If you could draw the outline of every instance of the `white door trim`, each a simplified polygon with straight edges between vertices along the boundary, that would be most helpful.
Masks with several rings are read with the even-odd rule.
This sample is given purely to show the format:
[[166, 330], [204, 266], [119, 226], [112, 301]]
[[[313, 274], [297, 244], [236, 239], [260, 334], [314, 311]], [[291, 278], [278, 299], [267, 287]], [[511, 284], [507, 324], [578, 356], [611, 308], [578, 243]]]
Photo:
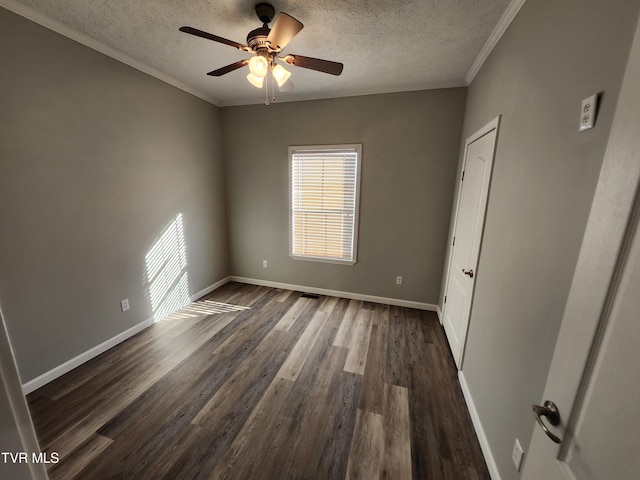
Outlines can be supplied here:
[[[458, 179], [459, 184], [467, 162], [467, 155], [469, 147], [472, 143], [494, 130], [496, 131], [496, 136], [494, 144], [493, 154], [489, 160], [489, 180], [486, 186], [487, 192], [485, 198], [484, 211], [482, 214], [482, 221], [479, 228], [480, 243], [476, 260], [476, 265], [481, 253], [483, 236], [491, 182], [493, 170], [493, 164], [495, 157], [498, 138], [501, 115], [497, 116], [466, 139], [464, 149], [464, 155], [458, 175]], [[450, 247], [447, 264], [447, 268], [445, 271], [446, 278], [444, 291], [445, 293], [440, 320], [442, 324], [444, 322], [446, 313], [446, 297], [449, 286], [453, 256], [453, 247], [452, 243], [457, 229], [460, 200], [462, 193], [462, 184], [458, 189], [453, 226], [449, 240]], [[466, 332], [461, 347], [460, 355], [456, 362], [460, 371], [464, 360], [464, 353], [466, 345]], [[473, 297], [475, 290], [475, 281], [470, 296], [471, 308], [469, 312], [469, 319], [473, 308]]]
[[3, 390], [0, 394], [4, 396], [1, 402], [10, 408], [2, 413], [3, 429], [2, 435], [6, 435], [6, 439], [20, 444], [22, 448], [21, 452], [11, 452], [15, 454], [23, 453], [28, 455], [28, 460], [25, 465], [21, 461], [5, 467], [14, 475], [20, 475], [20, 478], [39, 480], [44, 480], [48, 479], [44, 463], [31, 461], [33, 456], [40, 454], [40, 449], [26, 400], [22, 390], [20, 379], [9, 337], [3, 317], [0, 310], [0, 384]]
[[[481, 128], [473, 134], [466, 139], [465, 144], [465, 156], [466, 154], [466, 150], [471, 143], [475, 142], [475, 141], [488, 133], [493, 130], [498, 130], [500, 124], [501, 116], [502, 115], [498, 115], [488, 123]], [[464, 161], [462, 166], [464, 169]]]

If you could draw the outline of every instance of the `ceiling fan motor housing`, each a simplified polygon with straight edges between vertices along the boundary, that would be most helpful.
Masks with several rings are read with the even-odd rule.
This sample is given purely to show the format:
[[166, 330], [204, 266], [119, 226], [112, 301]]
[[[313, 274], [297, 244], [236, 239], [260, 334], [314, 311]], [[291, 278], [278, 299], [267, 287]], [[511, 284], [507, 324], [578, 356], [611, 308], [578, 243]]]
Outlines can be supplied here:
[[255, 10], [258, 17], [263, 23], [262, 27], [252, 30], [247, 36], [247, 45], [255, 52], [268, 49], [267, 38], [271, 29], [267, 26], [273, 19], [275, 15], [275, 9], [270, 3], [259, 3], [255, 5]]
[[253, 51], [257, 51], [261, 49], [267, 49], [268, 45], [267, 38], [271, 29], [266, 26], [265, 26], [252, 30], [247, 36], [247, 44]]
[[275, 8], [271, 4], [267, 3], [259, 3], [255, 5], [255, 10], [258, 17], [265, 25], [271, 22], [275, 15]]

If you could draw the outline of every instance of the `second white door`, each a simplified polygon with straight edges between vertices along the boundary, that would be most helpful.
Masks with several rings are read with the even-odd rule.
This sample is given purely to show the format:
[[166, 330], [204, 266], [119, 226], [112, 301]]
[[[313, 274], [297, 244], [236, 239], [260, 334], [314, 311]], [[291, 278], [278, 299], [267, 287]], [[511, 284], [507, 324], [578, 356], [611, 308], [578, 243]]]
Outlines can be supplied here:
[[466, 145], [461, 184], [455, 221], [452, 250], [448, 273], [443, 314], [443, 324], [457, 367], [461, 368], [463, 353], [471, 309], [474, 287], [478, 272], [477, 267], [483, 228], [499, 119], [498, 117], [466, 140]]

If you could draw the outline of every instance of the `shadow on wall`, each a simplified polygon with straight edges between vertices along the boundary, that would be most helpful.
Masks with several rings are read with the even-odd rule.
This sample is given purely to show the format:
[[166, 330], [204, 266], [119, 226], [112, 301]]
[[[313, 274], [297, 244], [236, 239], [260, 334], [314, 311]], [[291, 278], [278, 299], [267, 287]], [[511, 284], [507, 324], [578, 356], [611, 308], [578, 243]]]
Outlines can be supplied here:
[[180, 212], [164, 229], [145, 257], [146, 273], [145, 277], [148, 299], [152, 309], [153, 317], [156, 322], [190, 303], [188, 269], [186, 248], [184, 237], [182, 216]]

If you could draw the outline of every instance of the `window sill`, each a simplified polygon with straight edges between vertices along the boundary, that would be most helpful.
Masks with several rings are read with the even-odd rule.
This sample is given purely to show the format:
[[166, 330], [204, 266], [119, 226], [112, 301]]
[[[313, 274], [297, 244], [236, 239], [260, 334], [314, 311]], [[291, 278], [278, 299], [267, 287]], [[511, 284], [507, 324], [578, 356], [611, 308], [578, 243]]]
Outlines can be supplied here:
[[310, 261], [312, 262], [327, 263], [345, 265], [350, 265], [348, 266], [354, 265], [358, 261], [350, 260], [344, 260], [334, 259], [319, 257], [306, 256], [294, 255], [290, 255], [291, 258], [295, 260]]

